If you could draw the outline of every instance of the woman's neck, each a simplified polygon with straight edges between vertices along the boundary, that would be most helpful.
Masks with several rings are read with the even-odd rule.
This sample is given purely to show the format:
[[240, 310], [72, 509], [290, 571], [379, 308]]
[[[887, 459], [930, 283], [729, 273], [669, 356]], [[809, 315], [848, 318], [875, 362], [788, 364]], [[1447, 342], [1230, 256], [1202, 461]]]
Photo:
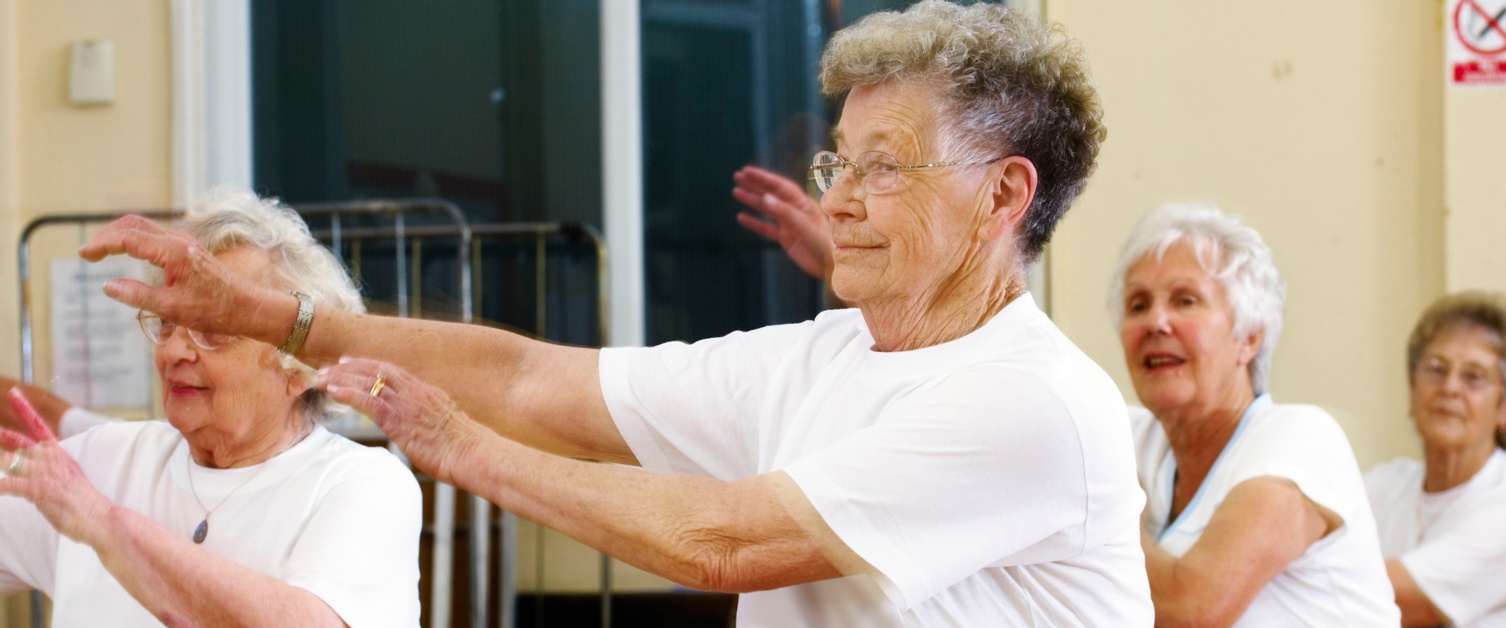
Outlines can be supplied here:
[[1486, 464], [1495, 450], [1494, 442], [1481, 445], [1457, 446], [1424, 446], [1425, 464], [1424, 491], [1431, 493], [1442, 492], [1464, 484], [1474, 477]]
[[1006, 306], [1026, 292], [1023, 274], [1017, 271], [991, 278], [970, 274], [962, 279], [950, 282], [918, 297], [861, 303], [860, 307], [869, 330], [875, 341], [874, 350], [883, 352], [906, 351], [942, 344], [962, 337], [982, 327]]
[[203, 467], [224, 469], [251, 466], [269, 460], [296, 445], [311, 433], [314, 426], [313, 422], [303, 417], [301, 413], [297, 413], [284, 429], [264, 437], [247, 441], [203, 443], [194, 441], [203, 439], [187, 438], [194, 461]]
[[1177, 474], [1173, 489], [1172, 520], [1188, 504], [1208, 475], [1212, 467], [1237, 430], [1241, 419], [1254, 400], [1254, 395], [1244, 386], [1228, 394], [1218, 403], [1205, 408], [1182, 408], [1156, 411], [1156, 415], [1166, 433], [1176, 465]]

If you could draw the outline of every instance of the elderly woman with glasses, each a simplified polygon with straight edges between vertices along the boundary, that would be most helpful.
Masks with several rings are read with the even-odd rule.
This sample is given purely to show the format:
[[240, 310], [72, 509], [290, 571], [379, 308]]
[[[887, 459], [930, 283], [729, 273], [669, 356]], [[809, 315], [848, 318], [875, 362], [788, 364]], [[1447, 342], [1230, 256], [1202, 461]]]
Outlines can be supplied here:
[[[819, 155], [812, 168], [832, 230], [835, 291], [858, 308], [825, 313], [816, 319], [687, 344], [601, 350], [552, 346], [490, 328], [316, 311], [301, 358], [329, 366], [320, 379], [335, 398], [369, 413], [420, 468], [639, 567], [695, 588], [742, 592], [738, 621], [754, 626], [1044, 625], [1149, 625], [1152, 613], [1136, 525], [1144, 500], [1136, 484], [1126, 407], [1109, 377], [1058, 330], [1025, 292], [1025, 272], [1090, 174], [1101, 138], [1100, 109], [1079, 49], [1056, 30], [999, 5], [929, 1], [901, 13], [879, 13], [834, 36], [821, 64], [824, 88], [846, 96], [833, 153]], [[119, 281], [106, 288], [114, 297], [202, 329], [278, 342], [288, 333], [297, 303], [205, 265], [190, 244], [142, 220], [125, 219], [100, 234], [81, 252], [90, 259], [121, 252], [152, 260], [171, 278], [167, 289]]]
[[1424, 460], [1400, 459], [1376, 466], [1364, 478], [1377, 518], [1382, 550], [1404, 626], [1506, 626], [1506, 518], [1506, 455], [1502, 429], [1506, 427], [1506, 394], [1502, 388], [1506, 362], [1506, 306], [1498, 294], [1467, 292], [1440, 298], [1424, 312], [1406, 344], [1411, 417], [1423, 444]]
[[1356, 461], [1343, 431], [1327, 413], [1314, 406], [1274, 404], [1268, 389], [1271, 360], [1281, 328], [1285, 287], [1260, 234], [1212, 206], [1170, 205], [1152, 210], [1136, 225], [1123, 246], [1111, 283], [1110, 309], [1119, 327], [1124, 355], [1136, 393], [1145, 408], [1132, 411], [1141, 483], [1149, 499], [1143, 521], [1143, 542], [1158, 625], [1331, 626], [1396, 626], [1397, 617], [1379, 554], [1375, 528]]
[[[60, 442], [17, 388], [10, 391], [11, 404], [30, 434], [0, 430], [0, 470], [0, 549], [0, 592], [34, 587], [52, 598], [55, 626], [252, 625], [309, 626], [413, 626], [419, 620], [417, 548], [421, 523], [420, 497], [414, 476], [387, 450], [360, 446], [318, 425], [339, 408], [326, 392], [314, 387], [315, 372], [291, 357], [297, 345], [278, 346], [180, 323], [181, 317], [141, 313], [141, 328], [156, 345], [154, 356], [167, 421], [111, 422]], [[197, 260], [239, 281], [285, 293], [329, 311], [362, 312], [359, 294], [335, 257], [313, 240], [297, 214], [245, 191], [221, 190], [188, 210], [178, 226], [203, 257]]]

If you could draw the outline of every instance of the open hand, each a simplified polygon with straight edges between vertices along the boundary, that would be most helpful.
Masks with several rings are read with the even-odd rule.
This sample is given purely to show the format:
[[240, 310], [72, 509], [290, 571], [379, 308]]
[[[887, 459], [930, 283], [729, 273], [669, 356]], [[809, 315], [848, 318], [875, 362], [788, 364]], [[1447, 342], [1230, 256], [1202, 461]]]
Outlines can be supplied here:
[[78, 251], [87, 261], [98, 261], [109, 255], [123, 254], [145, 261], [162, 270], [164, 283], [158, 288], [134, 280], [114, 279], [106, 283], [104, 290], [108, 296], [129, 306], [153, 312], [180, 325], [203, 332], [247, 335], [249, 325], [258, 320], [258, 306], [268, 298], [267, 291], [232, 273], [189, 235], [169, 229], [147, 218], [132, 215], [120, 218], [106, 226]]
[[0, 428], [0, 469], [5, 473], [0, 479], [0, 494], [19, 496], [33, 503], [44, 517], [61, 533], [71, 539], [87, 543], [95, 526], [108, 525], [108, 514], [112, 504], [93, 485], [74, 460], [64, 451], [37, 412], [16, 387], [8, 391], [9, 404], [26, 433]]
[[826, 280], [831, 263], [831, 235], [828, 220], [814, 199], [807, 195], [803, 186], [792, 180], [756, 166], [746, 166], [733, 175], [736, 186], [733, 190], [733, 197], [751, 210], [738, 213], [737, 220], [743, 227], [763, 237], [778, 243], [792, 260], [806, 273], [819, 280]]
[[419, 469], [444, 482], [462, 486], [466, 470], [474, 466], [467, 459], [482, 441], [495, 435], [468, 417], [444, 391], [419, 379], [394, 365], [376, 360], [342, 357], [337, 364], [321, 369], [317, 385], [327, 391], [336, 401], [350, 406], [371, 418]]

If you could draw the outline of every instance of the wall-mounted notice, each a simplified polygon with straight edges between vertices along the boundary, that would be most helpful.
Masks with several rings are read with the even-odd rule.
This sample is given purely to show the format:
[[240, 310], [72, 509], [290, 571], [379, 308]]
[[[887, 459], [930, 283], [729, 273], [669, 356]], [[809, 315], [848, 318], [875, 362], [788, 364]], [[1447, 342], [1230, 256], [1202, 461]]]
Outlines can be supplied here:
[[1506, 87], [1506, 0], [1450, 0], [1447, 18], [1447, 61], [1450, 85], [1457, 87]]
[[123, 257], [112, 257], [98, 263], [86, 263], [78, 259], [53, 259], [51, 266], [51, 334], [53, 379], [51, 389], [60, 397], [87, 408], [143, 408], [150, 403], [152, 365], [148, 345], [135, 320], [136, 311], [107, 297], [103, 292], [104, 282], [116, 278], [142, 279], [142, 263]]

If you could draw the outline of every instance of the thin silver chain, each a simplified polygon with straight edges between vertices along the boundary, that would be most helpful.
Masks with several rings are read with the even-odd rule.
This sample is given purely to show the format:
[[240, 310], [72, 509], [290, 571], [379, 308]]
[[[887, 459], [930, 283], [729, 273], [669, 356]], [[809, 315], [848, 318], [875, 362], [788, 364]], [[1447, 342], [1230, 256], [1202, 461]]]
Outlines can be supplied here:
[[[213, 512], [223, 506], [235, 493], [258, 477], [266, 470], [267, 466], [264, 466], [255, 473], [233, 489], [212, 509], [206, 508], [198, 495], [194, 484], [192, 470], [193, 462], [191, 448], [187, 452], [186, 471], [192, 494], [200, 507], [205, 512], [203, 520], [207, 522]], [[312, 431], [312, 423], [308, 428], [297, 438], [281, 451], [261, 463], [262, 465], [296, 445], [309, 435]]]

